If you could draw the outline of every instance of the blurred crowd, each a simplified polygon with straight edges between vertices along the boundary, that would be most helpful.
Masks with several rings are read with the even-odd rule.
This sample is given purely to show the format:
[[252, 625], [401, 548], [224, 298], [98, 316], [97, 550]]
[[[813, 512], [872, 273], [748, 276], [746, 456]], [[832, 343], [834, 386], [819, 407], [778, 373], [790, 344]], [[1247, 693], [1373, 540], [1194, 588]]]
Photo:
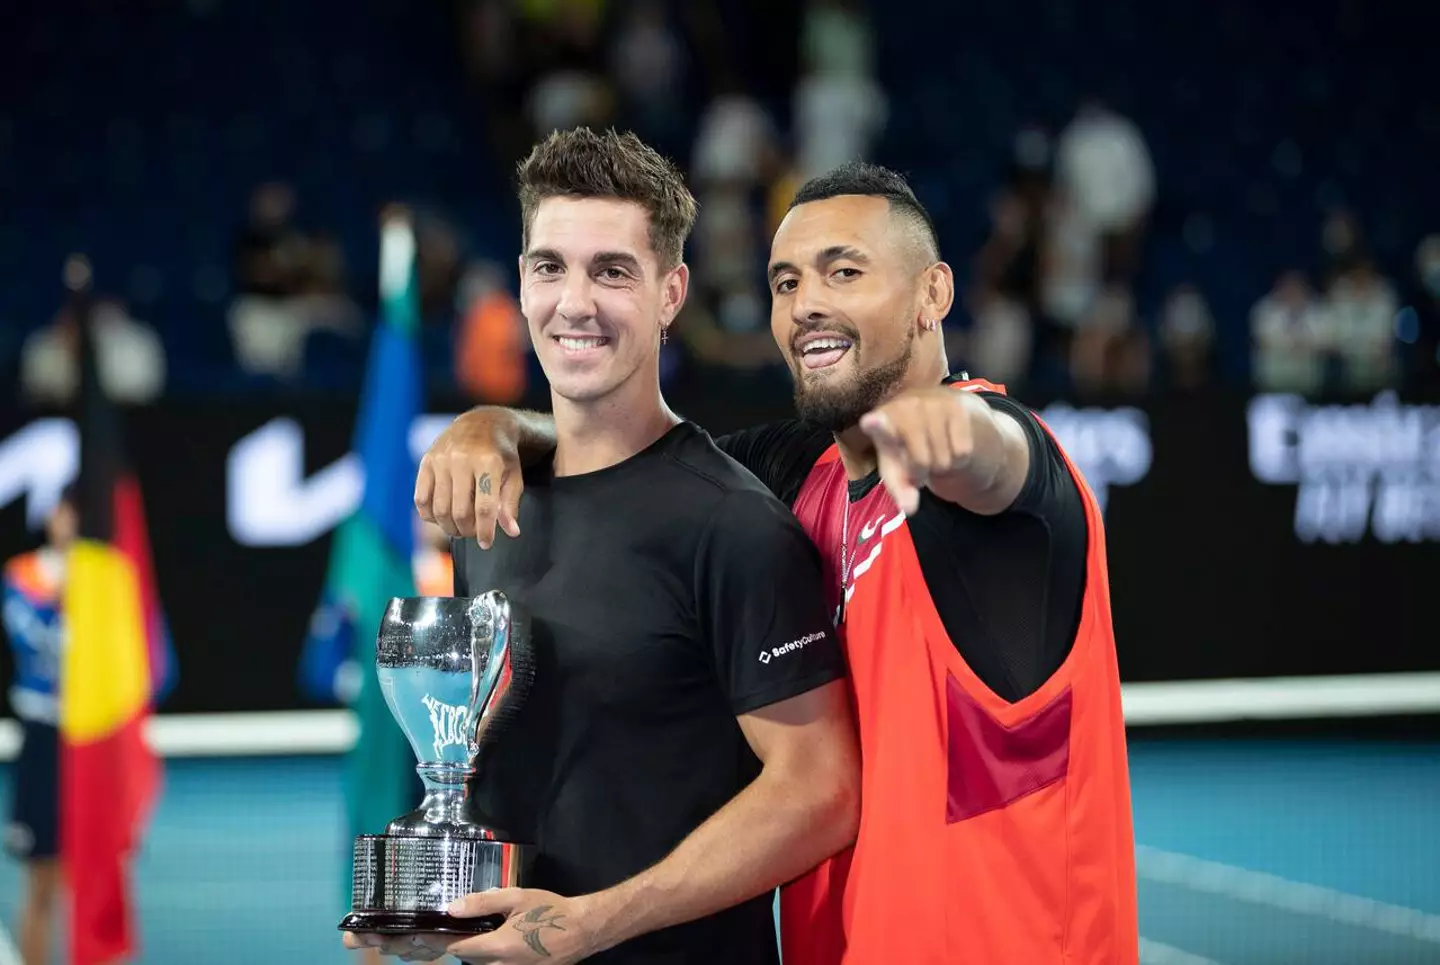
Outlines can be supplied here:
[[[877, 159], [897, 93], [882, 86], [870, 6], [857, 0], [815, 0], [770, 8], [756, 0], [667, 3], [661, 0], [456, 0], [454, 16], [468, 115], [454, 120], [481, 129], [494, 171], [507, 172], [545, 132], [581, 124], [632, 129], [683, 165], [702, 212], [688, 252], [693, 279], [691, 299], [665, 359], [667, 379], [702, 368], [784, 383], [784, 368], [770, 337], [764, 265], [770, 236], [802, 180], [852, 158]], [[1217, 317], [1200, 285], [1181, 282], [1146, 310], [1136, 292], [1146, 275], [1148, 231], [1168, 173], [1157, 168], [1140, 125], [1112, 105], [1083, 97], [1068, 123], [1054, 130], [1032, 125], [1016, 132], [1007, 175], [988, 198], [989, 234], [975, 251], [940, 240], [960, 280], [960, 302], [945, 326], [952, 364], [1024, 391], [1089, 398], [1194, 390], [1233, 379], [1217, 363], [1218, 332], [1248, 327], [1250, 387], [1318, 395], [1435, 384], [1440, 323], [1440, 233], [1423, 240], [1410, 264], [1379, 264], [1366, 243], [1365, 211], [1333, 210], [1320, 226], [1314, 251], [1300, 251], [1268, 291], [1255, 291], [1249, 318]], [[304, 199], [286, 182], [266, 182], [238, 202], [225, 326], [232, 364], [267, 385], [303, 387], [316, 357], [347, 359], [358, 369], [377, 308], [372, 270], [355, 271], [333, 231], [300, 218]], [[513, 264], [467, 246], [462, 214], [426, 208], [416, 214], [421, 312], [445, 389], [475, 399], [512, 403], [534, 389], [538, 375], [516, 299]], [[161, 397], [167, 384], [166, 340], [118, 298], [102, 297], [95, 308], [103, 378], [117, 397], [136, 403]], [[74, 317], [66, 307], [25, 339], [19, 356], [19, 393], [33, 405], [60, 405], [75, 392]]]
[[[1356, 396], [1433, 379], [1440, 314], [1440, 233], [1425, 238], [1416, 251], [1412, 273], [1388, 277], [1368, 248], [1360, 220], [1353, 211], [1337, 210], [1324, 219], [1314, 252], [1293, 252], [1294, 266], [1279, 274], [1270, 290], [1258, 295], [1246, 319], [1216, 321], [1203, 290], [1183, 282], [1167, 293], [1152, 324], [1139, 316], [1135, 288], [1143, 272], [1147, 222], [1156, 200], [1157, 175], [1140, 129], [1129, 119], [1097, 102], [1086, 102], [1058, 136], [1033, 127], [1019, 133], [1007, 181], [991, 200], [991, 232], [974, 260], [965, 302], [972, 323], [951, 333], [952, 354], [997, 381], [1084, 396], [1133, 396], [1155, 391], [1191, 391], [1211, 386], [1221, 377], [1216, 364], [1217, 324], [1248, 325], [1251, 386], [1263, 391]], [[1318, 262], [1323, 267], [1313, 276], [1300, 266]]]

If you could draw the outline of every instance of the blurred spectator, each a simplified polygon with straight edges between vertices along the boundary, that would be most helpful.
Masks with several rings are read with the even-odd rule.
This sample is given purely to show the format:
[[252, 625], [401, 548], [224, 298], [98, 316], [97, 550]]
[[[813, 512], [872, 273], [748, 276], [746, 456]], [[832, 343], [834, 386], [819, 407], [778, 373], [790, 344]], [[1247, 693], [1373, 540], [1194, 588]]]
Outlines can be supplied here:
[[606, 6], [603, 0], [524, 0], [521, 9], [531, 33], [524, 45], [537, 59], [538, 78], [529, 94], [527, 112], [534, 136], [539, 139], [554, 130], [582, 126], [604, 127], [610, 124], [615, 110], [614, 95], [606, 76], [600, 33]]
[[[162, 394], [166, 381], [166, 354], [160, 338], [150, 326], [131, 317], [121, 302], [114, 299], [100, 299], [93, 308], [92, 320], [99, 379], [108, 396], [124, 403], [147, 403]], [[69, 404], [79, 390], [80, 369], [78, 319], [68, 305], [59, 314], [53, 324], [32, 333], [22, 346], [20, 370], [22, 396], [28, 403], [45, 406]]]
[[295, 303], [288, 299], [250, 295], [238, 298], [229, 308], [227, 319], [234, 356], [241, 370], [252, 375], [267, 375], [282, 379], [292, 379], [300, 377], [304, 356], [304, 346], [309, 333]]
[[1395, 321], [1399, 305], [1394, 288], [1375, 268], [1368, 258], [1353, 262], [1353, 266], [1340, 271], [1326, 295], [1326, 316], [1330, 326], [1334, 349], [1340, 363], [1341, 388], [1350, 392], [1369, 392], [1394, 385], [1396, 380]]
[[755, 368], [778, 361], [769, 329], [768, 299], [760, 281], [763, 276], [762, 264], [767, 248], [760, 221], [746, 185], [733, 183], [717, 185], [703, 195], [693, 243], [696, 286], [692, 298], [697, 310], [687, 316], [679, 330], [689, 350], [702, 362], [736, 368]]
[[1049, 171], [1050, 147], [1048, 135], [1038, 128], [1025, 128], [1016, 139], [1007, 180], [990, 204], [990, 233], [975, 259], [975, 291], [967, 306], [975, 321], [966, 356], [978, 373], [1003, 372], [1007, 383], [1021, 385], [1038, 360], [1044, 364], [1054, 359], [1060, 368], [1068, 367], [1068, 326], [1058, 328], [1044, 309], [1041, 278], [1047, 233], [1047, 219], [1052, 203]]
[[463, 14], [461, 36], [463, 51], [472, 78], [487, 85], [501, 86], [518, 74], [518, 55], [520, 50], [512, 14], [508, 0], [473, 0]]
[[261, 184], [252, 194], [248, 221], [236, 235], [237, 296], [228, 308], [227, 321], [235, 359], [244, 372], [292, 381], [302, 376], [307, 340], [318, 331], [354, 338], [364, 333], [359, 311], [346, 292], [346, 270], [339, 242], [327, 234], [308, 235], [294, 224], [295, 194], [287, 184]]
[[1368, 258], [1365, 240], [1358, 221], [1352, 212], [1342, 209], [1329, 212], [1323, 224], [1321, 234], [1321, 243], [1324, 256], [1323, 287], [1328, 290], [1336, 281]]
[[1046, 234], [1046, 219], [1051, 200], [1048, 172], [1048, 145], [1043, 132], [1026, 132], [1016, 141], [1016, 151], [1005, 184], [990, 203], [990, 234], [976, 257], [976, 283], [1023, 304], [1032, 312], [1040, 306], [1040, 262]]
[[797, 170], [793, 164], [783, 161], [777, 165], [776, 172], [765, 194], [764, 206], [765, 214], [765, 238], [773, 238], [803, 182], [799, 177]]
[[514, 403], [523, 397], [527, 386], [528, 362], [531, 347], [528, 330], [517, 300], [508, 289], [502, 269], [492, 262], [479, 262], [468, 268], [460, 284], [458, 337], [455, 358], [455, 380], [462, 390], [473, 399], [498, 404]]
[[1125, 287], [1112, 286], [1103, 290], [1082, 318], [1071, 347], [1071, 375], [1077, 391], [1091, 397], [1120, 392], [1131, 393], [1142, 391], [1148, 385], [1150, 374], [1148, 341], [1136, 323], [1133, 298]]
[[1412, 358], [1412, 374], [1421, 385], [1440, 384], [1440, 234], [1428, 236], [1420, 242], [1415, 253], [1416, 293], [1414, 305], [1416, 313], [1416, 346]]
[[683, 98], [687, 67], [685, 50], [669, 21], [665, 4], [659, 0], [638, 0], [629, 4], [612, 46], [610, 72], [616, 83], [625, 125], [667, 156], [679, 155], [685, 120]]
[[1057, 150], [1057, 177], [1068, 203], [1068, 210], [1080, 223], [1066, 226], [1092, 235], [1085, 242], [1099, 241], [1104, 253], [1103, 271], [1107, 281], [1128, 280], [1137, 268], [1144, 224], [1155, 199], [1156, 186], [1153, 162], [1137, 125], [1096, 100], [1086, 101], [1059, 138]]
[[983, 378], [1012, 387], [1022, 386], [1030, 369], [1034, 338], [1034, 328], [1030, 314], [1022, 303], [993, 290], [986, 290], [978, 295], [971, 310], [974, 320], [969, 330], [963, 333], [947, 333], [947, 354], [951, 356], [952, 369], [958, 367], [959, 359], [964, 359], [965, 367]]
[[306, 238], [294, 225], [296, 201], [293, 189], [284, 183], [267, 183], [257, 187], [251, 195], [248, 220], [237, 234], [235, 241], [235, 291], [242, 295], [282, 297], [294, 294], [298, 287], [306, 256]]
[[548, 73], [539, 80], [529, 95], [528, 111], [532, 132], [537, 140], [555, 130], [583, 126], [602, 128], [609, 125], [614, 107], [612, 95], [603, 77], [596, 73], [575, 69], [564, 69]]
[[700, 286], [724, 289], [751, 284], [756, 280], [763, 256], [764, 240], [761, 236], [761, 227], [750, 199], [749, 186], [742, 184], [719, 184], [704, 191], [692, 244], [692, 261]]
[[1326, 342], [1333, 364], [1333, 379], [1326, 378], [1326, 387], [1349, 393], [1365, 393], [1396, 385], [1398, 376], [1395, 328], [1399, 304], [1395, 288], [1377, 270], [1362, 228], [1354, 213], [1343, 208], [1329, 211], [1320, 231], [1324, 262], [1324, 319], [1327, 327]]
[[687, 304], [675, 327], [692, 357], [704, 364], [735, 370], [750, 371], [782, 364], [769, 331], [760, 324], [766, 317], [768, 302], [761, 291], [751, 287], [711, 293], [710, 298], [693, 300]]
[[690, 166], [690, 182], [702, 193], [713, 187], [739, 187], [749, 191], [763, 184], [775, 156], [776, 134], [774, 122], [759, 102], [744, 90], [732, 73], [725, 72], [716, 85], [716, 95], [701, 114]]
[[854, 4], [843, 0], [814, 0], [807, 8], [802, 42], [804, 71], [794, 95], [794, 119], [797, 169], [801, 180], [815, 177], [849, 161], [868, 158], [873, 141], [884, 128], [889, 111], [885, 93], [871, 74], [873, 39], [871, 28]]
[[1047, 316], [1070, 329], [1077, 325], [1099, 294], [1103, 279], [1104, 256], [1100, 238], [1086, 222], [1069, 194], [1056, 194], [1046, 212], [1040, 267], [1039, 298]]
[[1213, 344], [1215, 336], [1215, 321], [1203, 296], [1192, 284], [1182, 284], [1171, 293], [1164, 306], [1159, 327], [1160, 345], [1164, 355], [1166, 380], [1169, 387], [1182, 392], [1191, 392], [1209, 387], [1213, 379]]
[[464, 266], [462, 254], [462, 242], [455, 227], [448, 218], [433, 211], [417, 212], [414, 224], [416, 240], [416, 272], [419, 289], [421, 318], [428, 322], [449, 326], [454, 317], [455, 307]]
[[1250, 314], [1252, 378], [1257, 388], [1267, 391], [1314, 394], [1323, 386], [1329, 329], [1323, 308], [1302, 272], [1290, 271], [1281, 275], [1270, 292], [1256, 303]]
[[461, 12], [459, 23], [460, 40], [477, 107], [494, 156], [502, 169], [508, 169], [528, 150], [532, 142], [531, 125], [520, 108], [525, 102], [532, 79], [529, 74], [531, 46], [517, 24], [512, 0], [472, 0]]
[[862, 4], [853, 0], [810, 0], [804, 10], [800, 49], [801, 59], [807, 70], [821, 73], [871, 75], [873, 71], [875, 39]]

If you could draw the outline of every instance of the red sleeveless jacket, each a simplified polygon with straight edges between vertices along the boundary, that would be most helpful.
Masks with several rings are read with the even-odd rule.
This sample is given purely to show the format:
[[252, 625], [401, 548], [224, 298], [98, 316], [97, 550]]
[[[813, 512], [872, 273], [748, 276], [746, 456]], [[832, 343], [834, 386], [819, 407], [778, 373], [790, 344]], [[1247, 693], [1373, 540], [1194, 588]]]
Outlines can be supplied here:
[[[971, 671], [948, 635], [929, 593], [904, 515], [881, 485], [851, 505], [842, 463], [834, 446], [816, 462], [793, 508], [828, 563], [838, 598], [843, 513], [847, 512], [852, 565], [841, 635], [848, 654], [863, 760], [861, 821], [856, 845], [782, 890], [781, 930], [785, 965], [1137, 965], [1138, 943], [1133, 833], [1120, 683], [1112, 628], [1103, 524], [1097, 503], [1077, 469], [1065, 458], [1083, 499], [1089, 531], [1082, 616], [1072, 650], [1060, 669], [1036, 692], [1013, 705], [995, 694]], [[956, 389], [1004, 391], [985, 382], [964, 382]]]

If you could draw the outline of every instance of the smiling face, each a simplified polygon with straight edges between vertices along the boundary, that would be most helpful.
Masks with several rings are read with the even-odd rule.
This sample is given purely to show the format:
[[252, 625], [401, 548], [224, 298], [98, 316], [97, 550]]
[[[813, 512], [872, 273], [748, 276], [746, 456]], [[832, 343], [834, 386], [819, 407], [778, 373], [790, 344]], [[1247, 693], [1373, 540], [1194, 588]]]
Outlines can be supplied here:
[[658, 377], [658, 355], [661, 333], [683, 305], [689, 276], [684, 264], [665, 271], [651, 243], [650, 216], [640, 203], [606, 198], [550, 197], [540, 201], [527, 230], [527, 249], [520, 259], [522, 309], [540, 362], [555, 395], [574, 403], [591, 403], [609, 396], [643, 371]]
[[769, 277], [772, 299], [772, 333], [795, 378], [795, 402], [799, 416], [841, 433], [903, 386], [915, 365], [917, 338], [926, 301], [927, 267], [907, 224], [891, 211], [890, 203], [883, 197], [844, 195], [797, 205], [787, 215], [773, 239]]

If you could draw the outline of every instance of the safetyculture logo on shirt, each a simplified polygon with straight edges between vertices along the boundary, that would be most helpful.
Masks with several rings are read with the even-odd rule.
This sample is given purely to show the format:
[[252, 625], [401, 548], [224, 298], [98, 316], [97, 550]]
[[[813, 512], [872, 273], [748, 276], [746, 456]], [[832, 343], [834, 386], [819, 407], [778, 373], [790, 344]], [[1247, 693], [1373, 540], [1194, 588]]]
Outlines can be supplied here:
[[819, 631], [796, 639], [780, 646], [760, 651], [759, 660], [762, 664], [768, 664], [771, 660], [791, 653], [798, 652], [811, 643], [824, 639], [828, 634], [824, 631]]

